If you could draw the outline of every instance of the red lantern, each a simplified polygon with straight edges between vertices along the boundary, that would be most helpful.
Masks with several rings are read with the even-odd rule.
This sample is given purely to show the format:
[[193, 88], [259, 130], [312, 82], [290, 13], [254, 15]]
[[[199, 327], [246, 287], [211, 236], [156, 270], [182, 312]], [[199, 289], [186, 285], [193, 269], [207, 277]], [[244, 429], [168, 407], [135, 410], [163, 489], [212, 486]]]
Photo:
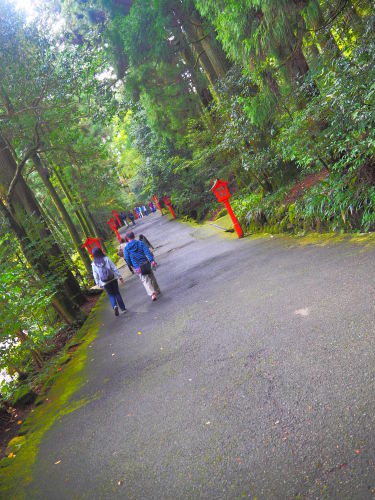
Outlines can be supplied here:
[[119, 241], [121, 242], [121, 237], [118, 232], [117, 229], [117, 223], [115, 219], [112, 218], [107, 221], [107, 222], [111, 228], [115, 233]]
[[159, 203], [158, 199], [156, 195], [153, 195], [152, 198], [155, 203], [157, 206], [157, 207], [161, 213], [161, 215], [164, 215], [161, 207]]
[[100, 239], [98, 238], [94, 238], [88, 237], [85, 242], [82, 246], [82, 248], [86, 248], [91, 256], [93, 256], [92, 250], [96, 247], [100, 248], [103, 252], [103, 249], [100, 243]]
[[115, 217], [116, 221], [117, 219], [118, 227], [120, 227], [122, 226], [122, 224], [119, 218], [118, 213], [116, 210], [114, 210], [111, 212], [113, 217]]
[[218, 179], [217, 178], [214, 185], [211, 189], [211, 191], [213, 191], [217, 198], [219, 202], [225, 203], [231, 196], [231, 195], [228, 189], [228, 183], [225, 181]]
[[227, 182], [219, 179], [217, 179], [214, 184], [210, 191], [212, 191], [216, 196], [219, 202], [223, 203], [225, 206], [233, 223], [234, 228], [239, 238], [243, 238], [243, 232], [238, 220], [235, 215], [229, 202], [231, 195], [229, 191]]
[[171, 205], [171, 200], [170, 196], [165, 195], [163, 198], [163, 201], [170, 211], [173, 218], [176, 219], [176, 218], [175, 214]]

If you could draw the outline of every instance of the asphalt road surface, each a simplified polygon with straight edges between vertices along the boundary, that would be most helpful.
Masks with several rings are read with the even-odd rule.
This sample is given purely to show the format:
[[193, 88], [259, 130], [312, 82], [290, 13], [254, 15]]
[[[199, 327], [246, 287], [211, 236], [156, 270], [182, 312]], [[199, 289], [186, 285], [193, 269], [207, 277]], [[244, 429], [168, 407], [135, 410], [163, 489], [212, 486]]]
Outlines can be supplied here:
[[102, 327], [90, 350], [92, 355], [83, 371], [88, 381], [73, 399], [100, 395], [86, 405], [56, 422], [43, 438], [27, 494], [28, 498], [55, 499], [87, 499], [126, 498], [136, 499], [253, 498], [261, 499], [300, 498], [375, 498], [375, 369], [374, 308], [375, 286], [374, 250], [351, 244], [313, 245], [301, 246], [290, 238], [224, 239], [214, 230], [196, 228], [154, 215], [144, 219], [135, 229], [145, 234], [157, 249], [155, 253], [159, 266], [156, 275], [163, 293], [156, 303], [151, 302], [138, 278], [122, 268], [127, 282], [121, 287], [129, 313], [115, 318], [107, 298], [102, 315]]

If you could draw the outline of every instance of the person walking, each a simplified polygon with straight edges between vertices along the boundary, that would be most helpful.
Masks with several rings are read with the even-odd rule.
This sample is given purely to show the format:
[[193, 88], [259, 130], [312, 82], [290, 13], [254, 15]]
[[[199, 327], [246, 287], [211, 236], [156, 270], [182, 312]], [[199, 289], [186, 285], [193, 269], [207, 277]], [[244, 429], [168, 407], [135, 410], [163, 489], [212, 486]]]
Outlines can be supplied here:
[[146, 245], [149, 250], [152, 257], [154, 260], [154, 255], [152, 251], [154, 248], [148, 239], [142, 234], [140, 234], [138, 238], [140, 242], [141, 240]]
[[105, 256], [103, 252], [100, 248], [97, 247], [93, 249], [93, 257], [92, 268], [94, 280], [97, 286], [106, 290], [111, 304], [115, 314], [117, 317], [119, 314], [119, 307], [122, 313], [126, 313], [126, 308], [118, 287], [118, 278], [123, 284], [123, 279], [116, 267], [109, 257]]
[[135, 226], [135, 219], [134, 215], [130, 210], [127, 215], [128, 215], [128, 217], [130, 220], [133, 226]]
[[149, 250], [154, 250], [154, 248], [148, 239], [142, 234], [140, 234], [138, 238], [139, 238], [139, 241], [143, 241], [141, 242], [145, 243]]
[[[124, 250], [127, 243], [126, 239], [122, 238], [121, 237], [121, 242], [118, 248], [117, 255], [124, 258]], [[129, 263], [125, 260], [126, 263], [130, 272], [133, 274], [134, 274], [134, 270], [132, 266], [128, 264]]]
[[160, 288], [154, 275], [153, 270], [156, 266], [153, 256], [144, 242], [135, 240], [135, 236], [133, 232], [129, 232], [126, 236], [128, 242], [124, 251], [124, 257], [128, 264], [131, 264], [134, 268], [135, 272], [139, 275], [141, 281], [144, 286], [147, 293], [151, 297], [152, 301], [156, 301], [157, 297], [160, 293]]
[[123, 210], [119, 215], [119, 217], [123, 224], [127, 229], [129, 226], [129, 225], [127, 221], [127, 217], [125, 212]]

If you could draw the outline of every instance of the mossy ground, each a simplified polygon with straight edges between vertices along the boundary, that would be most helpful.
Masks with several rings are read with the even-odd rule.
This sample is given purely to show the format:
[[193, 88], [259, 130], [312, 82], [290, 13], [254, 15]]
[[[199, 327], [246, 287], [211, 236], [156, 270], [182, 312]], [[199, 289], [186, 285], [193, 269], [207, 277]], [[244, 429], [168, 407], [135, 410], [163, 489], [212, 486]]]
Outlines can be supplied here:
[[[85, 399], [71, 402], [72, 396], [85, 384], [84, 369], [87, 358], [89, 346], [96, 337], [100, 326], [98, 317], [104, 304], [104, 300], [100, 299], [83, 326], [71, 342], [76, 344], [78, 339], [82, 342], [72, 356], [71, 361], [63, 366], [61, 371], [56, 374], [51, 374], [54, 382], [44, 400], [43, 404], [36, 406], [32, 411], [20, 429], [20, 437], [15, 438], [8, 444], [9, 456], [0, 461], [0, 498], [22, 499], [26, 497], [25, 489], [32, 480], [32, 467], [36, 459], [40, 443], [44, 435], [57, 419], [78, 409], [85, 405], [89, 401]], [[66, 351], [70, 348], [68, 344]]]
[[[309, 232], [298, 235], [294, 235], [283, 232], [275, 232], [268, 227], [263, 231], [259, 231], [248, 233], [244, 227], [245, 237], [252, 239], [269, 238], [274, 238], [289, 245], [294, 245], [305, 246], [312, 245], [325, 246], [338, 244], [342, 243], [353, 244], [362, 246], [366, 250], [375, 247], [375, 233], [342, 233], [328, 232], [324, 233], [316, 232]], [[195, 227], [203, 227], [207, 229], [211, 228], [222, 236], [233, 238], [237, 239], [237, 235], [226, 231], [233, 228], [232, 222], [228, 214], [218, 218], [213, 222], [208, 220], [202, 224], [187, 219], [184, 221]]]

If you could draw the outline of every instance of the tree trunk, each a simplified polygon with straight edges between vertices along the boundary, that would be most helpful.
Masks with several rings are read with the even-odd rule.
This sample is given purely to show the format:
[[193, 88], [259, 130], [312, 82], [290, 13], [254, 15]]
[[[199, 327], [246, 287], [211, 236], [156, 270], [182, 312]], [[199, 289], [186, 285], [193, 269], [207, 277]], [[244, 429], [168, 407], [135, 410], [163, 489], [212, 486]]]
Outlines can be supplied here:
[[[89, 224], [92, 232], [92, 235], [96, 237], [97, 238], [104, 240], [105, 236], [105, 234], [99, 229], [95, 220], [88, 206], [88, 202], [84, 199], [81, 199], [82, 204], [84, 211], [85, 219], [88, 224]], [[104, 252], [106, 252], [106, 248], [103, 240], [101, 243]]]
[[[8, 212], [7, 218], [21, 243], [22, 238], [27, 237], [29, 245], [22, 244], [22, 249], [29, 263], [38, 264], [39, 273], [45, 276], [55, 275], [61, 277], [63, 284], [58, 286], [61, 293], [61, 302], [69, 299], [67, 303], [72, 300], [80, 304], [84, 303], [85, 298], [78, 284], [73, 275], [66, 265], [64, 257], [45, 222], [40, 211], [39, 206], [32, 192], [21, 175], [15, 187], [12, 199], [8, 208], [2, 204], [3, 209]], [[0, 194], [6, 197], [10, 183], [16, 173], [16, 165], [14, 159], [4, 138], [0, 135]], [[66, 291], [64, 299], [62, 290]]]
[[188, 44], [192, 47], [192, 50], [195, 55], [196, 62], [194, 63], [194, 67], [199, 63], [210, 84], [213, 86], [219, 77], [212, 64], [196, 32], [194, 25], [189, 18], [185, 15], [176, 3], [173, 7], [174, 16], [177, 21], [177, 25], [183, 32]]
[[62, 190], [68, 201], [71, 205], [74, 213], [75, 214], [80, 225], [82, 231], [86, 238], [91, 237], [89, 229], [85, 223], [84, 219], [78, 208], [77, 208], [72, 196], [62, 177], [60, 173], [57, 169], [54, 169], [54, 172]]
[[190, 15], [188, 21], [193, 25], [193, 29], [196, 35], [196, 39], [199, 40], [218, 78], [223, 78], [226, 74], [230, 67], [230, 64], [220, 46], [217, 44], [214, 45], [209, 34], [205, 33], [201, 19], [197, 11], [191, 17]]
[[[50, 278], [51, 272], [48, 260], [39, 251], [35, 252], [33, 248], [33, 243], [22, 226], [18, 222], [0, 199], [0, 210], [6, 220], [7, 220], [19, 243], [26, 260], [35, 271], [42, 279], [45, 277]], [[70, 324], [72, 324], [77, 321], [81, 321], [86, 317], [71, 300], [64, 287], [58, 284], [55, 296], [52, 301], [53, 306], [63, 320]], [[0, 166], [1, 164], [1, 156], [0, 158]]]
[[[181, 29], [177, 29], [175, 33], [176, 40], [176, 44], [181, 54], [184, 61], [189, 72], [191, 77], [191, 81], [200, 99], [202, 105], [205, 109], [212, 102], [213, 98], [211, 93], [207, 86], [203, 84], [197, 70], [198, 64], [198, 60], [195, 61], [193, 51], [188, 43], [185, 35]], [[176, 25], [178, 22], [176, 19]]]
[[48, 170], [42, 164], [38, 155], [34, 154], [32, 159], [36, 168], [56, 207], [61, 217], [67, 228], [74, 246], [80, 257], [89, 275], [91, 275], [91, 261], [86, 251], [81, 247], [83, 243], [80, 238], [78, 233], [64, 205], [50, 180]]

